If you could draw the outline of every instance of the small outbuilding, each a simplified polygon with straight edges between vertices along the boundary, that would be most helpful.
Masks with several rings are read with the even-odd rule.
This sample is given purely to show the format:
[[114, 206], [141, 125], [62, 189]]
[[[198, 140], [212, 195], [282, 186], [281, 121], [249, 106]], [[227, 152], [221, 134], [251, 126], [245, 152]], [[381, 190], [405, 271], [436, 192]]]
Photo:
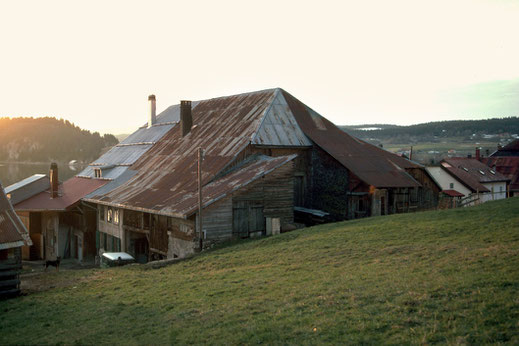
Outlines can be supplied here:
[[15, 212], [5, 193], [3, 187], [0, 182], [0, 298], [16, 295], [20, 292], [20, 281], [19, 274], [22, 267], [22, 247], [33, 245], [25, 227]]

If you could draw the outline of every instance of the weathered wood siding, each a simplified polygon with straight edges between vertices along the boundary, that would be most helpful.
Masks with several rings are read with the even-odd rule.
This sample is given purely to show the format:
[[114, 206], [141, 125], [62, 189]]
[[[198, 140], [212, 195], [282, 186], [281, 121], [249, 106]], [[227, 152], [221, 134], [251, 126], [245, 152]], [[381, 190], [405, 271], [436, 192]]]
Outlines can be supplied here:
[[232, 222], [233, 218], [232, 197], [230, 196], [208, 207], [203, 210], [203, 228], [206, 232], [206, 239], [211, 240], [219, 240], [230, 239], [232, 236]]

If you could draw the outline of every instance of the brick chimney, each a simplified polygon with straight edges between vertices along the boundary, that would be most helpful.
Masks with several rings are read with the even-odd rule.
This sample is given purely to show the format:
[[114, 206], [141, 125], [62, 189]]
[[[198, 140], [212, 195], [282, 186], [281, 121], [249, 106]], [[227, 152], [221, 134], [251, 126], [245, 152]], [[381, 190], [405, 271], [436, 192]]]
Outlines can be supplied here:
[[156, 100], [155, 95], [149, 95], [148, 100], [150, 109], [149, 110], [148, 128], [152, 127], [156, 122]]
[[475, 152], [475, 158], [478, 160], [480, 160], [480, 149], [481, 149], [480, 147], [476, 147]]
[[51, 198], [57, 198], [58, 196], [58, 189], [59, 185], [58, 176], [58, 168], [57, 164], [53, 162], [54, 163], [51, 163], [49, 174], [50, 178]]
[[180, 121], [181, 125], [182, 137], [186, 136], [191, 130], [192, 124], [192, 114], [191, 101], [181, 101], [180, 108], [181, 106], [180, 113]]

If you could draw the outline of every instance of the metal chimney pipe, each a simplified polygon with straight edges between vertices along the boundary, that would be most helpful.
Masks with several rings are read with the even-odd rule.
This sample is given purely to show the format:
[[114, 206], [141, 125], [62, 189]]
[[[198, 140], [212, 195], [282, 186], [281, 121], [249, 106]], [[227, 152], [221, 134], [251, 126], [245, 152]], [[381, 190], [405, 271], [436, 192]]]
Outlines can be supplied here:
[[59, 184], [58, 177], [58, 168], [57, 163], [52, 162], [54, 163], [51, 163], [49, 175], [50, 177], [51, 197], [52, 198], [57, 198], [58, 196], [58, 188]]
[[155, 95], [149, 95], [148, 100], [150, 109], [149, 111], [148, 128], [152, 127], [156, 122], [156, 99]]
[[183, 100], [185, 101], [181, 101], [180, 106], [181, 107], [180, 111], [180, 121], [181, 125], [182, 137], [186, 136], [191, 130], [192, 124], [192, 114], [191, 101], [187, 101]]

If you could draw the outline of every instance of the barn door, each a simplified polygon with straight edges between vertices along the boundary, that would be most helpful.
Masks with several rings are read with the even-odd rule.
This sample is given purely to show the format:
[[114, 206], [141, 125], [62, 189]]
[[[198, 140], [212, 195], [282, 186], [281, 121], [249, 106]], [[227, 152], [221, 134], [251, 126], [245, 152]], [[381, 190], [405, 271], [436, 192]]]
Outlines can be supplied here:
[[264, 233], [266, 224], [263, 212], [263, 206], [260, 202], [242, 201], [233, 202], [233, 235], [242, 238], [250, 237], [250, 233], [262, 231], [260, 232]]

